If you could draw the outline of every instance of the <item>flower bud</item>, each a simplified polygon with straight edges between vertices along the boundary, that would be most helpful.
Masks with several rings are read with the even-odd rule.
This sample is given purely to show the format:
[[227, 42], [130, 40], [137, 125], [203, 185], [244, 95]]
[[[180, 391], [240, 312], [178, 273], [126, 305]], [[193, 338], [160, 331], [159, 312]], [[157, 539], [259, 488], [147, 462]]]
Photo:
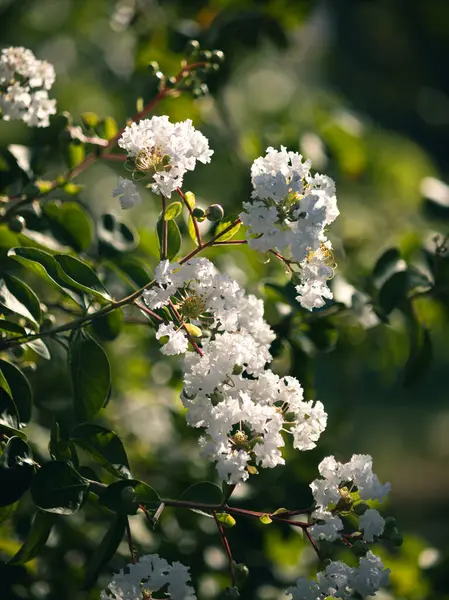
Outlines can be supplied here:
[[211, 58], [212, 62], [219, 64], [224, 62], [225, 58], [225, 57], [224, 53], [220, 50], [213, 50], [211, 54]]
[[26, 224], [25, 219], [21, 216], [14, 216], [9, 219], [8, 225], [9, 229], [14, 232], [19, 233], [25, 228]]
[[159, 72], [160, 72], [160, 68], [158, 63], [155, 61], [153, 61], [148, 64], [148, 68], [150, 71], [152, 75], [154, 75]]
[[225, 396], [224, 393], [218, 390], [216, 390], [210, 395], [211, 402], [213, 406], [217, 406], [220, 402], [224, 400]]
[[207, 220], [212, 221], [212, 222], [219, 221], [224, 218], [224, 210], [221, 205], [217, 204], [213, 204], [213, 205], [208, 206], [205, 212]]
[[198, 220], [200, 221], [204, 220], [205, 216], [205, 212], [202, 208], [198, 207], [195, 207], [192, 212], [193, 216]]
[[185, 323], [184, 325], [185, 329], [192, 337], [196, 337], [197, 338], [202, 336], [202, 332], [200, 328], [190, 323]]
[[233, 375], [240, 375], [243, 371], [243, 366], [239, 365], [235, 364], [237, 365], [234, 365], [232, 372]]
[[200, 43], [196, 40], [191, 40], [187, 43], [186, 47], [185, 52], [187, 56], [189, 56], [193, 54], [196, 54], [200, 49]]

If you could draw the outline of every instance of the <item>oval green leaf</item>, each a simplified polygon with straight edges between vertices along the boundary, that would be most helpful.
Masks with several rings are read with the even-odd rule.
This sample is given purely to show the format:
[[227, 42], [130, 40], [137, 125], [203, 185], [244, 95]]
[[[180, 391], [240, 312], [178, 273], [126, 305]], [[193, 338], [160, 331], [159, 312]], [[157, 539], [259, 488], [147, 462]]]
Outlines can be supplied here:
[[43, 510], [52, 513], [68, 515], [77, 512], [81, 506], [88, 491], [89, 486], [88, 481], [79, 475], [71, 466], [64, 462], [55, 461], [47, 463], [39, 469], [34, 478], [31, 487], [31, 492], [34, 503]]
[[78, 331], [71, 339], [68, 357], [74, 392], [74, 408], [77, 419], [81, 422], [92, 420], [105, 404], [108, 398], [110, 389], [110, 367], [108, 358], [102, 347], [88, 334], [83, 331]]

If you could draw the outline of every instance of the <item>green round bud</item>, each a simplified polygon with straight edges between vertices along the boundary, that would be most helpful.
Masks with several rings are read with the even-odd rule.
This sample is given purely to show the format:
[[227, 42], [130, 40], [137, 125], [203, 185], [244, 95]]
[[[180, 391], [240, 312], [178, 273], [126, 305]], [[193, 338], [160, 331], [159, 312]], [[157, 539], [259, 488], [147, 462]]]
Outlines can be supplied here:
[[187, 55], [191, 55], [197, 53], [200, 49], [200, 43], [196, 40], [189, 40], [189, 41], [186, 46], [185, 52]]
[[217, 63], [219, 64], [224, 62], [225, 58], [225, 57], [224, 53], [220, 50], [213, 50], [211, 54], [211, 58], [212, 62]]
[[208, 206], [205, 212], [206, 216], [206, 218], [210, 221], [214, 222], [219, 221], [224, 218], [224, 210], [222, 206], [218, 204], [215, 204]]
[[199, 58], [206, 61], [210, 61], [211, 60], [213, 55], [211, 51], [209, 50], [205, 50], [201, 52], [200, 51]]
[[159, 72], [160, 72], [160, 68], [158, 63], [155, 61], [153, 61], [148, 64], [148, 68], [150, 71], [152, 75], [154, 75]]
[[234, 365], [232, 373], [234, 375], [239, 375], [244, 371], [243, 366], [239, 365], [235, 364], [237, 365]]
[[23, 216], [14, 216], [9, 219], [8, 225], [9, 229], [14, 232], [19, 233], [26, 227], [26, 222]]
[[50, 314], [49, 314], [47, 315], [46, 315], [42, 322], [41, 327], [43, 329], [51, 329], [55, 324], [56, 319], [55, 319], [54, 315]]
[[224, 400], [225, 396], [224, 393], [218, 390], [216, 390], [210, 395], [211, 402], [213, 406], [217, 406], [220, 402]]
[[205, 216], [205, 212], [202, 208], [198, 207], [194, 207], [192, 212], [193, 216], [198, 220], [204, 220]]

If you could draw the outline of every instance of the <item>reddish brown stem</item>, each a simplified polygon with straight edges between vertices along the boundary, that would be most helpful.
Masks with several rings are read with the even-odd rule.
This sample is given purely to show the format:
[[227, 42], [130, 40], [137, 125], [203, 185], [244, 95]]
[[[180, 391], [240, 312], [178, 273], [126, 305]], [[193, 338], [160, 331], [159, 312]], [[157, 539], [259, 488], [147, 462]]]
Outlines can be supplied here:
[[229, 543], [226, 536], [222, 525], [218, 519], [215, 510], [213, 514], [219, 533], [228, 558], [231, 577], [232, 587], [236, 586], [235, 578], [234, 561]]
[[167, 257], [168, 247], [167, 249], [168, 239], [168, 223], [165, 218], [166, 208], [167, 208], [166, 199], [164, 195], [161, 196], [162, 202], [162, 213], [161, 217], [162, 221], [162, 231], [161, 250], [160, 254], [161, 256], [161, 260], [165, 260]]

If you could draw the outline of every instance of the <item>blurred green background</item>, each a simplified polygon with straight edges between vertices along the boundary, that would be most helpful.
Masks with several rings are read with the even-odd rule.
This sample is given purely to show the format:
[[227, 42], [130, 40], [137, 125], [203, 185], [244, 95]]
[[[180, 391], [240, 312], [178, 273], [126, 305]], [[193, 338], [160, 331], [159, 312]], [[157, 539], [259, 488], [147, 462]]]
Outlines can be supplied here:
[[[442, 181], [449, 176], [449, 80], [446, 73], [449, 48], [449, 4], [444, 0], [410, 3], [403, 0], [345, 0], [322, 2], [299, 0], [164, 0], [0, 0], [0, 46], [23, 45], [56, 66], [57, 79], [52, 92], [60, 109], [71, 112], [76, 122], [83, 111], [94, 111], [122, 123], [136, 112], [137, 98], [149, 99], [155, 88], [146, 65], [155, 59], [165, 73], [176, 74], [187, 40], [199, 39], [203, 47], [224, 50], [227, 63], [209, 79], [211, 94], [198, 100], [183, 97], [164, 101], [156, 110], [176, 121], [191, 117], [216, 151], [211, 164], [187, 175], [184, 188], [194, 190], [200, 204], [221, 203], [228, 214], [237, 213], [250, 194], [249, 165], [271, 145], [284, 145], [311, 158], [316, 169], [335, 178], [341, 214], [330, 233], [339, 269], [332, 286], [337, 301], [349, 304], [354, 291], [372, 293], [371, 273], [378, 257], [390, 247], [399, 247], [403, 259], [426, 271], [425, 253], [434, 251], [434, 236], [448, 233], [449, 190]], [[438, 297], [420, 297], [413, 302], [418, 319], [430, 332], [434, 351], [428, 370], [406, 387], [402, 373], [410, 351], [404, 314], [393, 310], [388, 323], [382, 323], [369, 307], [330, 314], [318, 334], [308, 335], [314, 316], [290, 313], [289, 333], [274, 363], [280, 373], [290, 372], [304, 382], [308, 397], [322, 400], [329, 414], [329, 426], [317, 449], [309, 453], [286, 451], [287, 467], [264, 471], [240, 489], [240, 505], [260, 510], [304, 506], [310, 501], [308, 484], [316, 475], [317, 462], [328, 453], [347, 461], [354, 452], [372, 454], [379, 478], [392, 482], [392, 493], [384, 512], [395, 516], [406, 538], [401, 550], [379, 550], [392, 570], [392, 588], [376, 597], [410, 600], [449, 599], [449, 500], [448, 295], [442, 292]], [[187, 430], [179, 405], [180, 373], [177, 361], [163, 359], [152, 334], [131, 324], [107, 348], [113, 367], [113, 393], [109, 408], [109, 422], [124, 439], [136, 474], [167, 496], [177, 497], [193, 481], [215, 480], [215, 470], [199, 456], [196, 430]], [[60, 520], [41, 558], [23, 567], [0, 567], [0, 599], [78, 600], [98, 597], [98, 590], [81, 591], [83, 572], [106, 527], [103, 515], [93, 509]], [[246, 563], [251, 571], [242, 596], [246, 599], [281, 600], [282, 590], [298, 576], [314, 569], [314, 555], [296, 531], [241, 520], [228, 534], [237, 561]], [[150, 531], [141, 517], [131, 519], [137, 547], [190, 565], [200, 598], [213, 599], [227, 582], [226, 558], [212, 522], [194, 514], [166, 511], [156, 534]], [[158, 259], [153, 229], [159, 208], [155, 197], [148, 192], [141, 207], [123, 215], [111, 195], [118, 174], [125, 175], [121, 164], [101, 161], [78, 180], [86, 185], [80, 199], [94, 215], [113, 211], [140, 232], [139, 254], [152, 270]], [[208, 256], [250, 290], [267, 298], [267, 319], [283, 335], [289, 308], [266, 282], [284, 285], [287, 277], [279, 266], [238, 247], [224, 252], [210, 251]], [[30, 442], [44, 455], [52, 412], [63, 414], [71, 398], [63, 352], [52, 346], [53, 365], [39, 364], [34, 377], [38, 424], [29, 427]], [[16, 551], [30, 524], [26, 499], [10, 522], [2, 523], [0, 553], [6, 558]], [[0, 123], [0, 146], [31, 143], [32, 131], [17, 123]], [[129, 559], [125, 542], [109, 566], [116, 571]], [[44, 172], [50, 178], [62, 171], [56, 162]], [[427, 210], [430, 199], [441, 208], [440, 214]], [[103, 573], [99, 586], [108, 582], [109, 573]], [[449, 258], [440, 258], [447, 273]]]

